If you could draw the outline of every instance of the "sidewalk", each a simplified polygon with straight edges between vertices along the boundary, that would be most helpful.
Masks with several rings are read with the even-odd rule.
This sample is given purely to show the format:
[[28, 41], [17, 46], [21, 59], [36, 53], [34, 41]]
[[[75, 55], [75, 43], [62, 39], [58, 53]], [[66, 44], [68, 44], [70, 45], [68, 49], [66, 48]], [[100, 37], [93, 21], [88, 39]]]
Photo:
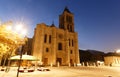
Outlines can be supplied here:
[[[47, 67], [51, 70], [49, 71], [40, 71], [36, 70], [33, 72], [31, 72], [19, 73], [19, 77], [111, 77], [109, 76], [114, 77], [120, 77], [119, 70], [120, 72], [120, 69], [116, 67], [90, 67], [92, 66], [88, 67], [84, 67], [86, 66], [82, 67], [83, 66], [78, 67], [67, 67], [61, 66], [63, 67]], [[16, 77], [17, 75], [17, 67], [11, 67], [10, 71], [7, 73], [4, 71], [0, 71], [0, 77]]]

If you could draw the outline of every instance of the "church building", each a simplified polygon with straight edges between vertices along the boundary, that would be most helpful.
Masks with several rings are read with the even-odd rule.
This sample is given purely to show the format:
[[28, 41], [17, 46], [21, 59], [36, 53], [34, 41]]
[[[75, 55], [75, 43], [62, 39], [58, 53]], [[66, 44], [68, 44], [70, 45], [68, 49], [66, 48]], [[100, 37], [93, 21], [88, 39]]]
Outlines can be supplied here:
[[74, 17], [73, 13], [71, 13], [67, 7], [66, 7], [61, 15], [59, 15], [59, 27], [56, 27], [54, 24], [54, 23], [51, 25], [46, 25], [45, 23], [37, 24], [36, 29], [35, 27], [34, 33], [32, 47], [32, 55], [36, 57], [45, 65], [57, 65], [58, 62], [61, 65], [67, 65], [72, 64], [70, 65], [78, 64], [80, 63], [79, 54], [78, 38], [78, 34], [76, 31], [75, 33], [74, 26], [75, 28], [74, 23]]

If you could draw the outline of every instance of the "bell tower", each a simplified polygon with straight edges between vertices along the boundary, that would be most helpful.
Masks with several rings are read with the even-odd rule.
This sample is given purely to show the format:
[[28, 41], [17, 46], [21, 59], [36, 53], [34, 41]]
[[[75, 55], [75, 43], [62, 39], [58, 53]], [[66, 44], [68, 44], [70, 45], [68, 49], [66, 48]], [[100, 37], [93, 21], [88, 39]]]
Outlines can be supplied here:
[[74, 32], [74, 17], [72, 13], [71, 13], [67, 7], [66, 6], [62, 14], [60, 15], [59, 16], [59, 28], [66, 30], [68, 30], [70, 32]]

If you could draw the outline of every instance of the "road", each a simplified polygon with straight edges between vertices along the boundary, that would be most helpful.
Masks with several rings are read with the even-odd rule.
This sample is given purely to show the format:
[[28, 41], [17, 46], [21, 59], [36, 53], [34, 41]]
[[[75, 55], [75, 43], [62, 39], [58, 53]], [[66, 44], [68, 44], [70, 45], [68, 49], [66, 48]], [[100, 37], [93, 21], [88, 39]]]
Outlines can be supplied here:
[[[103, 67], [99, 66], [101, 67], [85, 67], [79, 66], [81, 67], [46, 67], [50, 69], [50, 71], [41, 71], [35, 70], [34, 72], [28, 73], [30, 72], [21, 73], [20, 72], [19, 77], [120, 77], [120, 67], [109, 67], [103, 66], [105, 67], [101, 66]], [[17, 73], [17, 68], [15, 69], [11, 68], [9, 72], [7, 73], [3, 71], [0, 71], [0, 77], [16, 77]]]

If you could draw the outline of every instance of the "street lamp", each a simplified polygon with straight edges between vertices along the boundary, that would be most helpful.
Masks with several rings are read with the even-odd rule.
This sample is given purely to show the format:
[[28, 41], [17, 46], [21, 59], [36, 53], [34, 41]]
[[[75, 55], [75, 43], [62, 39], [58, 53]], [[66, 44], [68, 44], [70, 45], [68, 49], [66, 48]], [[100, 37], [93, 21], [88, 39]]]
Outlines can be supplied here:
[[[18, 65], [17, 73], [17, 77], [19, 76], [19, 72], [21, 64], [22, 58], [23, 46], [21, 46], [20, 55], [20, 59]], [[24, 37], [24, 43], [26, 41], [26, 37]]]
[[[16, 32], [20, 33], [20, 37], [21, 36], [23, 40], [20, 42], [23, 42], [24, 45], [26, 40], [27, 40], [25, 36], [27, 32], [26, 29], [24, 29], [22, 24], [18, 24], [15, 28]], [[19, 71], [21, 63], [22, 58], [23, 46], [21, 46], [20, 55], [20, 59], [18, 64], [17, 77], [19, 76]]]

